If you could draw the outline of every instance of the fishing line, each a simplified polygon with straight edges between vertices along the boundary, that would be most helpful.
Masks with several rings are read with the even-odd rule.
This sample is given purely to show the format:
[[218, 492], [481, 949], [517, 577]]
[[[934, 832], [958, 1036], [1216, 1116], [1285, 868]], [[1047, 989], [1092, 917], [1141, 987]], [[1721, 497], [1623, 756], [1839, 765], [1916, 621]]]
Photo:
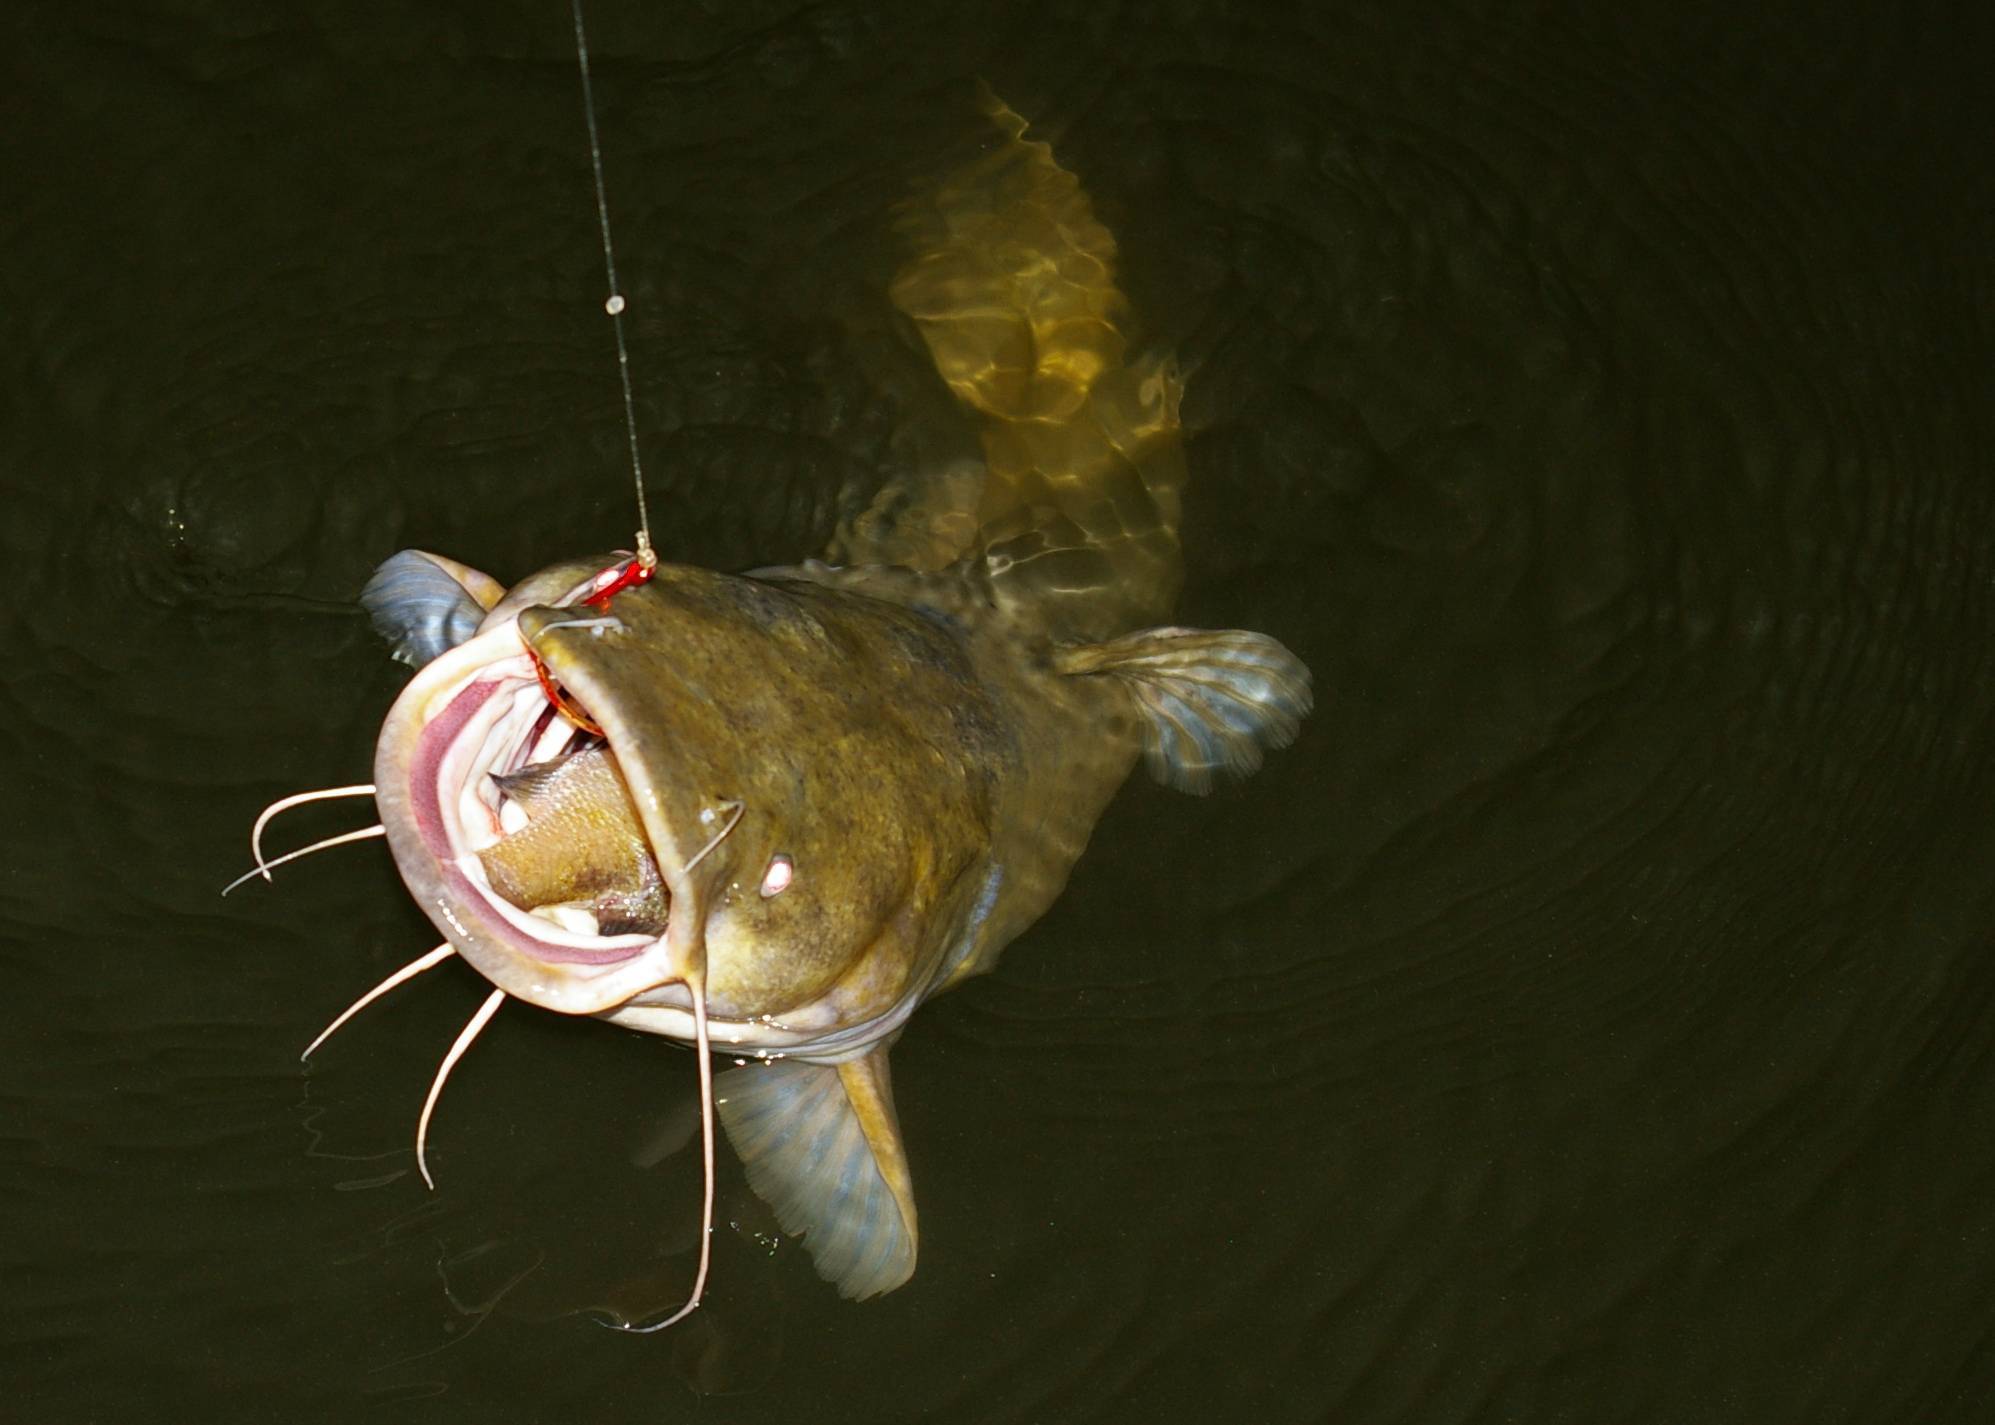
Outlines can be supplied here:
[[594, 104], [587, 42], [581, 0], [571, 0], [579, 69], [591, 155], [600, 228], [609, 292], [604, 308], [613, 321], [639, 523], [636, 563], [647, 579], [658, 562], [651, 540], [647, 503], [642, 473], [626, 338], [622, 319], [628, 303], [620, 291], [615, 264], [602, 156]]
[[[613, 321], [639, 520], [636, 557], [626, 568], [602, 570], [583, 605], [605, 612], [617, 592], [650, 579], [658, 561], [652, 542], [642, 474], [623, 314], [627, 305], [617, 278], [581, 0], [571, 0], [577, 51], [609, 293], [604, 307]], [[701, 1096], [704, 1187], [699, 1263], [690, 1298], [667, 1319], [647, 1328], [624, 1328], [648, 1332], [669, 1326], [691, 1314], [702, 1302], [711, 1260], [715, 1190], [715, 1135], [711, 1051], [707, 1020], [705, 973], [703, 965], [696, 979], [689, 975], [685, 981], [692, 999]], [[504, 991], [495, 991], [465, 1030], [440, 1069], [418, 1129], [418, 1161], [428, 1179], [423, 1157], [424, 1135], [430, 1110], [451, 1065], [504, 999]], [[733, 818], [686, 867], [687, 872], [734, 829], [743, 809], [737, 802]], [[574, 720], [537, 658], [533, 660], [543, 688], [559, 710]], [[588, 626], [599, 635], [606, 626], [620, 626], [613, 617], [571, 621], [571, 626]]]

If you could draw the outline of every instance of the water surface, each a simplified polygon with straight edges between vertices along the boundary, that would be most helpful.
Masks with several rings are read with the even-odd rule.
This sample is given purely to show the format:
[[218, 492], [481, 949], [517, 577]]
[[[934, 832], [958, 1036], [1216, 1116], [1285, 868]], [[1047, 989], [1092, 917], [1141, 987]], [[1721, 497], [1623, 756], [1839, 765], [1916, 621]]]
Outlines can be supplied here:
[[[923, 1263], [909, 1288], [866, 1306], [839, 1302], [726, 1166], [711, 1305], [676, 1334], [634, 1341], [577, 1314], [676, 1303], [693, 1263], [692, 1060], [657, 1041], [510, 1006], [458, 1069], [431, 1138], [436, 1194], [415, 1177], [411, 1133], [427, 1075], [482, 991], [460, 966], [401, 992], [301, 1068], [296, 1052], [355, 993], [433, 942], [377, 844], [339, 851], [222, 902], [256, 810], [282, 792], [359, 780], [398, 677], [351, 603], [371, 567], [397, 547], [437, 548], [505, 577], [630, 537], [619, 415], [566, 8], [188, 4], [17, 7], [0, 42], [18, 58], [0, 126], [0, 524], [8, 810], [0, 915], [5, 1413], [23, 1418], [1117, 1421], [1980, 1421], [1995, 1377], [1995, 767], [1995, 506], [1988, 18], [1946, 6], [1394, 5], [591, 5], [598, 89], [659, 539], [668, 557], [731, 569], [806, 556], [886, 479], [960, 454], [965, 433], [886, 299], [894, 203], [974, 137], [977, 77], [1040, 125], [1120, 238], [1140, 336], [1190, 367], [1187, 621], [1276, 632], [1315, 669], [1320, 703], [1302, 741], [1249, 784], [1198, 802], [1134, 783], [1105, 820], [1064, 901], [984, 980], [925, 1007], [896, 1051], [896, 1087], [923, 1210]], [[354, 824], [338, 807], [299, 815], [284, 844]]]

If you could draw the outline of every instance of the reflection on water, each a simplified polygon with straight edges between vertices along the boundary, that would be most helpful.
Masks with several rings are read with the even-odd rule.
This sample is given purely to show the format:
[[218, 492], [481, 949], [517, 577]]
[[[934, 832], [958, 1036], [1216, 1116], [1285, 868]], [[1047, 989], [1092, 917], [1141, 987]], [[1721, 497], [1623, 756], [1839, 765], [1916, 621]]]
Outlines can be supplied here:
[[[652, 1042], [520, 1011], [461, 1064], [433, 1132], [434, 1198], [408, 1169], [421, 1086], [479, 989], [439, 969], [298, 1067], [296, 1052], [351, 995], [430, 944], [378, 847], [343, 848], [221, 902], [250, 813], [283, 790], [352, 780], [397, 683], [350, 599], [384, 551], [425, 543], [506, 572], [621, 540], [629, 522], [566, 17], [111, 9], [12, 16], [9, 48], [34, 59], [6, 125], [4, 551], [11, 826], [0, 913], [10, 1016], [0, 1043], [9, 1400], [35, 1420], [109, 1418], [139, 1400], [218, 1418], [323, 1418], [409, 1405], [443, 1418], [987, 1420], [1971, 1420], [1985, 1397], [1991, 1122], [1990, 551], [1986, 214], [1977, 151], [1986, 34], [1818, 10], [1801, 26], [1652, 5], [1558, 16], [1336, 7], [1306, 21], [1191, 4], [1173, 19], [1028, 6], [905, 15], [841, 5], [590, 12], [659, 535], [669, 555], [727, 569], [804, 556], [885, 490], [982, 454], [891, 305], [894, 203], [971, 129], [980, 75], [1053, 137], [1117, 238], [1140, 350], [1175, 353], [1186, 375], [1185, 622], [1276, 631], [1316, 670], [1322, 704], [1282, 774], [1192, 805], [1139, 784], [1112, 809], [1065, 900], [987, 979], [931, 1004], [895, 1052], [931, 1254], [907, 1291], [852, 1307], [755, 1222], [719, 1233], [718, 1296], [682, 1336], [632, 1341], [587, 1323], [592, 1309], [649, 1310], [684, 1290], [695, 1180], [668, 1132], [692, 1066]], [[345, 830], [331, 809], [286, 835]]]

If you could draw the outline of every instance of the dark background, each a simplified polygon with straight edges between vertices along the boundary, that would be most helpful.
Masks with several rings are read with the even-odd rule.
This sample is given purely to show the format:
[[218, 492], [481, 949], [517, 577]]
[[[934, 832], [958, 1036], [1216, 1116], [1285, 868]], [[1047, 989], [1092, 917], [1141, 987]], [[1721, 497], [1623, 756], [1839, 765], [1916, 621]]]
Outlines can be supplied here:
[[[458, 1069], [431, 1135], [437, 1194], [414, 1177], [410, 1139], [424, 1084], [482, 987], [453, 964], [369, 1012], [302, 1069], [296, 1051], [353, 995], [433, 942], [377, 843], [334, 851], [221, 901], [257, 809], [285, 791], [359, 781], [399, 677], [352, 604], [372, 565], [405, 544], [442, 550], [505, 577], [629, 540], [632, 519], [568, 11], [563, 5], [12, 5], [0, 46], [0, 706], [0, 1419], [304, 1420], [1981, 1422], [1995, 1381], [1995, 732], [1991, 12], [1969, 4], [930, 5], [590, 3], [598, 95], [655, 516], [666, 557], [729, 569], [816, 553], [840, 516], [962, 435], [919, 350], [889, 312], [893, 204], [977, 136], [977, 77], [1036, 122], [1121, 240], [1138, 336], [1190, 365], [1187, 621], [1275, 632], [1313, 666], [1320, 702], [1301, 742], [1246, 785], [1198, 802], [1132, 783], [1056, 909], [985, 979], [923, 1009], [894, 1056], [924, 1229], [915, 1281], [878, 1303], [842, 1303], [774, 1233], [728, 1157], [711, 1305], [674, 1334], [628, 1339], [580, 1314], [676, 1303], [696, 1241], [690, 1058], [656, 1040], [510, 1005]], [[280, 847], [361, 823], [351, 802], [280, 822]]]

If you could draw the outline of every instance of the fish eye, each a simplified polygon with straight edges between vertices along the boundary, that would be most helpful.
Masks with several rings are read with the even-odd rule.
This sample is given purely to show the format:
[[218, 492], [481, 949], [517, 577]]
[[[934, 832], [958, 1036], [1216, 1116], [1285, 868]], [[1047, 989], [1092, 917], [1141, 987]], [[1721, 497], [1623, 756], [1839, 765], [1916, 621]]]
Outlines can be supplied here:
[[771, 858], [759, 890], [760, 895], [766, 899], [780, 894], [790, 886], [794, 878], [794, 867], [791, 857], [779, 852]]

